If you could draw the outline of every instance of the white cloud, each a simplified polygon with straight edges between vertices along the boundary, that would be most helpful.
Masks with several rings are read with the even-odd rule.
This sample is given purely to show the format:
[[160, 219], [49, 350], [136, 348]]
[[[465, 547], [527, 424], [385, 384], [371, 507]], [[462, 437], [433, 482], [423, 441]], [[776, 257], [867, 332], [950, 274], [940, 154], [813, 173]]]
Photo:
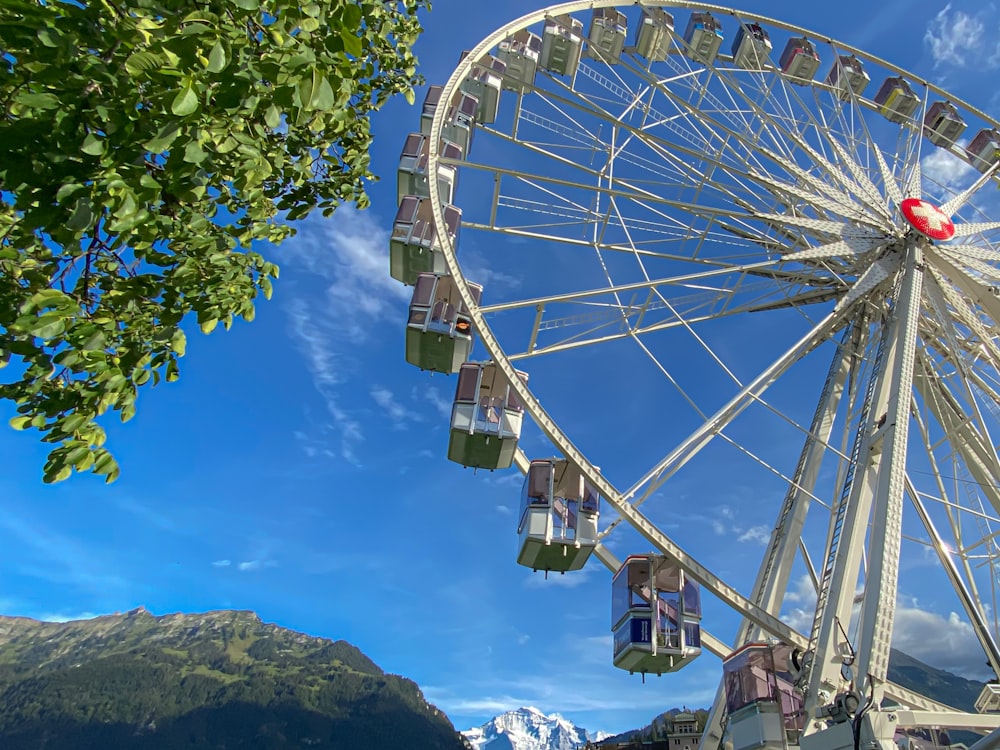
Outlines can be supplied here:
[[451, 400], [442, 395], [440, 391], [434, 386], [419, 388], [414, 388], [413, 392], [414, 398], [425, 401], [434, 407], [439, 415], [450, 422], [453, 404]]
[[497, 505], [495, 510], [502, 515], [508, 516], [512, 515], [513, 511], [510, 507], [503, 505]]
[[[972, 181], [972, 176], [978, 176], [974, 168], [951, 153], [942, 148], [934, 148], [930, 154], [921, 160], [921, 173], [924, 178], [935, 184], [957, 193]], [[964, 145], [961, 141], [959, 145]]]
[[413, 415], [410, 411], [396, 400], [392, 391], [386, 388], [379, 386], [373, 386], [370, 391], [370, 395], [379, 407], [383, 409], [390, 418], [395, 421], [402, 424], [408, 419], [419, 418], [417, 415]]
[[768, 527], [763, 525], [754, 526], [744, 531], [738, 536], [737, 541], [742, 542], [753, 542], [762, 545], [766, 545], [770, 538], [770, 531]]
[[[401, 325], [405, 315], [405, 304], [412, 292], [389, 276], [388, 259], [389, 224], [368, 211], [359, 211], [348, 205], [340, 207], [331, 219], [311, 219], [304, 223], [298, 235], [280, 248], [290, 260], [291, 271], [304, 272], [286, 282], [293, 295], [286, 304], [294, 340], [305, 358], [316, 389], [323, 398], [335, 435], [336, 451], [339, 457], [356, 466], [362, 465], [356, 451], [363, 439], [362, 416], [344, 405], [338, 389], [354, 375], [358, 367], [351, 353], [360, 342], [370, 338], [373, 332], [388, 323]], [[330, 454], [316, 446], [328, 441], [311, 438], [303, 443], [307, 456], [316, 457]], [[321, 293], [303, 290], [303, 286], [314, 284], [318, 279], [325, 287]]]
[[570, 571], [565, 573], [551, 572], [547, 575], [541, 571], [533, 572], [526, 580], [526, 585], [530, 588], [540, 588], [546, 586], [559, 586], [569, 588], [574, 588], [587, 582], [595, 566], [590, 566], [580, 570]]
[[981, 65], [989, 52], [984, 38], [985, 26], [982, 20], [960, 10], [953, 11], [950, 2], [929, 22], [924, 37], [924, 42], [928, 46], [936, 67], [944, 64], [962, 68], [969, 64]]
[[986, 658], [970, 624], [961, 619], [958, 614], [952, 612], [946, 617], [918, 606], [898, 606], [895, 615], [892, 646], [932, 666], [970, 678], [983, 679], [990, 675], [990, 670], [986, 665]]
[[212, 566], [220, 568], [227, 567], [231, 566], [231, 561], [227, 559], [217, 560], [212, 562]]
[[75, 621], [92, 619], [99, 616], [98, 613], [86, 612], [71, 614], [42, 614], [32, 618], [44, 622], [63, 623]]
[[974, 15], [960, 10], [952, 10], [952, 3], [947, 4], [928, 25], [924, 38], [933, 59], [935, 68], [945, 65], [982, 72], [1000, 69], [1000, 42], [996, 41], [996, 31], [1000, 29], [1000, 20], [997, 16], [997, 6], [991, 2], [979, 9]]

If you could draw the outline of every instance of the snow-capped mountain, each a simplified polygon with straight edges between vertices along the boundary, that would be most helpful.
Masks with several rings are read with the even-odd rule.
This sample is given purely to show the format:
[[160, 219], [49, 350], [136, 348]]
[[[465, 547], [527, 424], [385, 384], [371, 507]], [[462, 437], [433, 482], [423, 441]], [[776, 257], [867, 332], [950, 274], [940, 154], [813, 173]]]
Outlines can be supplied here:
[[546, 715], [535, 707], [525, 707], [499, 715], [480, 727], [462, 732], [476, 750], [577, 750], [589, 740], [596, 741], [609, 735], [602, 732], [594, 736], [557, 714]]

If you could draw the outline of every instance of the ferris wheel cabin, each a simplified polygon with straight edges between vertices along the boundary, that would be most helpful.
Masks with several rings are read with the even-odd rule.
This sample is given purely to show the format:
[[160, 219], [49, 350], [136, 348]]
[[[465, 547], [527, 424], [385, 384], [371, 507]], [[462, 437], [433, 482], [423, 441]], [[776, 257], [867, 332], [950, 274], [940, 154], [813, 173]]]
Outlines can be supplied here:
[[[477, 98], [460, 90], [455, 95], [448, 108], [445, 122], [441, 134], [443, 139], [459, 146], [463, 154], [468, 154], [471, 146], [479, 103]], [[443, 86], [431, 86], [426, 94], [421, 115], [421, 132], [426, 135], [430, 135], [432, 122], [443, 91]]]
[[708, 12], [695, 12], [690, 16], [684, 36], [685, 46], [685, 54], [694, 61], [709, 64], [714, 62], [724, 38], [721, 23]]
[[498, 56], [506, 65], [505, 75], [503, 79], [503, 87], [507, 89], [521, 93], [534, 84], [540, 54], [542, 47], [542, 41], [539, 36], [525, 29], [521, 29], [498, 45]]
[[[439, 243], [439, 235], [433, 219], [431, 198], [409, 195], [403, 197], [399, 206], [390, 239], [390, 276], [407, 285], [414, 285], [419, 274], [425, 272], [443, 274], [446, 270], [444, 255]], [[460, 228], [461, 210], [452, 205], [444, 205], [443, 210], [447, 233], [455, 243]]]
[[957, 141], [968, 126], [958, 114], [958, 110], [948, 101], [938, 101], [930, 106], [924, 119], [924, 134], [935, 145], [948, 148]]
[[820, 65], [820, 59], [813, 44], [806, 37], [793, 37], [788, 40], [779, 62], [782, 72], [791, 79], [791, 82], [800, 85], [806, 85], [811, 83]]
[[597, 543], [597, 528], [599, 512], [599, 495], [582, 474], [579, 468], [566, 459], [534, 459], [530, 464], [522, 490], [521, 512], [518, 526], [519, 542], [518, 563], [536, 570], [565, 572], [582, 569]]
[[656, 555], [633, 555], [625, 560], [612, 581], [612, 600], [613, 664], [630, 672], [661, 674], [678, 670], [701, 654], [700, 621], [701, 617], [700, 588], [696, 582], [688, 580], [684, 571], [663, 557]]
[[494, 122], [498, 111], [499, 101], [503, 78], [507, 66], [504, 61], [491, 55], [486, 55], [476, 63], [469, 75], [463, 82], [460, 87], [462, 91], [476, 98], [478, 102], [478, 108], [476, 114], [476, 122], [484, 124], [490, 124]]
[[[414, 196], [420, 198], [430, 198], [430, 184], [427, 170], [429, 155], [429, 136], [419, 133], [410, 133], [405, 140], [397, 173], [397, 205], [401, 205], [406, 196]], [[438, 170], [438, 194], [443, 202], [451, 204], [453, 200], [454, 189], [457, 176], [457, 168], [450, 164], [440, 164]], [[455, 144], [445, 141], [440, 148], [440, 156], [451, 159], [462, 159], [462, 150]]]
[[[406, 361], [423, 370], [450, 374], [458, 372], [462, 364], [468, 360], [473, 344], [474, 332], [468, 310], [462, 302], [452, 276], [421, 272], [417, 277], [409, 309], [405, 341]], [[481, 297], [482, 287], [476, 284], [468, 283], [477, 304]]]
[[619, 63], [627, 35], [627, 19], [624, 13], [614, 8], [594, 8], [588, 35], [588, 42], [587, 53], [588, 57], [603, 60], [609, 63]]
[[643, 7], [641, 15], [641, 21], [637, 28], [635, 43], [636, 52], [651, 62], [665, 61], [669, 55], [671, 49], [674, 20], [672, 15], [664, 9], [656, 7], [647, 8]]
[[734, 39], [731, 51], [734, 63], [741, 68], [752, 70], [762, 70], [768, 61], [772, 46], [769, 36], [765, 30], [757, 23], [741, 24]]
[[582, 37], [583, 23], [569, 14], [565, 14], [552, 18], [547, 18], [544, 25], [541, 54], [539, 60], [541, 66], [550, 72], [569, 77], [574, 76], [580, 61], [582, 49]]
[[[509, 468], [512, 464], [521, 432], [524, 408], [499, 368], [492, 362], [461, 364], [452, 412], [448, 454], [449, 459], [467, 467], [493, 470]], [[529, 375], [519, 371], [517, 376], [526, 383]]]
[[919, 99], [905, 79], [900, 76], [889, 77], [884, 81], [876, 95], [874, 100], [878, 107], [880, 113], [892, 122], [901, 123], [910, 118], [919, 104]]
[[855, 55], [838, 55], [825, 80], [826, 84], [833, 87], [839, 98], [844, 101], [849, 101], [852, 95], [860, 96], [870, 82], [870, 77], [866, 72], [861, 61]]
[[980, 131], [965, 150], [971, 163], [979, 172], [984, 173], [997, 162], [1000, 161], [1000, 133], [995, 129], [986, 128]]
[[735, 651], [723, 661], [724, 684], [726, 696], [727, 724], [732, 750], [785, 750], [791, 745], [798, 744], [798, 737], [805, 724], [802, 696], [794, 688], [792, 674], [787, 670], [792, 649], [785, 644], [751, 643]]

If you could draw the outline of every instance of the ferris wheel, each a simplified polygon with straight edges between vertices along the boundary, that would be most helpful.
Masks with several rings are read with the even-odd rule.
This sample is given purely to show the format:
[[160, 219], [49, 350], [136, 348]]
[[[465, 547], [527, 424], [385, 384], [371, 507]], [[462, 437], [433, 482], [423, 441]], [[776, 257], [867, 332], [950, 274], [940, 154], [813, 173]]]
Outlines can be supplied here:
[[[406, 360], [423, 369], [458, 375], [447, 457], [468, 466], [493, 469], [517, 465], [525, 474], [517, 562], [535, 569], [571, 573], [594, 558], [613, 570], [614, 666], [644, 674], [676, 671], [707, 650], [722, 658], [724, 675], [702, 746], [835, 748], [890, 747], [896, 734], [921, 725], [991, 731], [1000, 725], [1000, 695], [989, 684], [971, 715], [889, 682], [887, 672], [898, 597], [909, 579], [933, 586], [964, 614], [989, 666], [1000, 677], [996, 596], [1000, 587], [1000, 466], [995, 443], [1000, 421], [1000, 125], [987, 114], [885, 60], [802, 28], [751, 13], [690, 2], [588, 0], [541, 9], [500, 28], [464, 55], [446, 84], [430, 88], [420, 122], [402, 150], [390, 253], [392, 277], [414, 287], [406, 330]], [[705, 498], [690, 489], [718, 492], [737, 485], [766, 542], [755, 578], [736, 580], [724, 571], [724, 549], [691, 549], [670, 519], [705, 508]], [[814, 600], [805, 623], [781, 616], [794, 580], [806, 580]], [[708, 600], [736, 611], [743, 624], [725, 640], [712, 634]], [[531, 458], [522, 443], [522, 421], [537, 425], [555, 455]], [[655, 552], [619, 559], [607, 546], [620, 535]]]

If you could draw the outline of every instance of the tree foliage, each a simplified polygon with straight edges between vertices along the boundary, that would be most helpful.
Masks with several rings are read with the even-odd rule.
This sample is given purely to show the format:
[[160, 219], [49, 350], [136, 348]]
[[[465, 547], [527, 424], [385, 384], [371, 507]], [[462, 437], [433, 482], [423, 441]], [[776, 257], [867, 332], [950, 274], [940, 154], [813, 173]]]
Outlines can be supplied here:
[[44, 468], [44, 481], [58, 481], [88, 468], [112, 481], [119, 472], [97, 418], [112, 410], [125, 422], [135, 414], [138, 387], [177, 379], [186, 341], [181, 323], [191, 315], [205, 334], [239, 317], [252, 321], [256, 296], [269, 297], [279, 268], [253, 249], [260, 242], [278, 243], [295, 232], [289, 224], [319, 208], [327, 216], [343, 201], [367, 206], [364, 182], [369, 179], [370, 113], [399, 92], [411, 102], [418, 78], [411, 46], [421, 29], [415, 13], [427, 0], [45, 0], [4, 0], [0, 6], [0, 368], [0, 397], [17, 403], [14, 429], [37, 429], [53, 447]]

